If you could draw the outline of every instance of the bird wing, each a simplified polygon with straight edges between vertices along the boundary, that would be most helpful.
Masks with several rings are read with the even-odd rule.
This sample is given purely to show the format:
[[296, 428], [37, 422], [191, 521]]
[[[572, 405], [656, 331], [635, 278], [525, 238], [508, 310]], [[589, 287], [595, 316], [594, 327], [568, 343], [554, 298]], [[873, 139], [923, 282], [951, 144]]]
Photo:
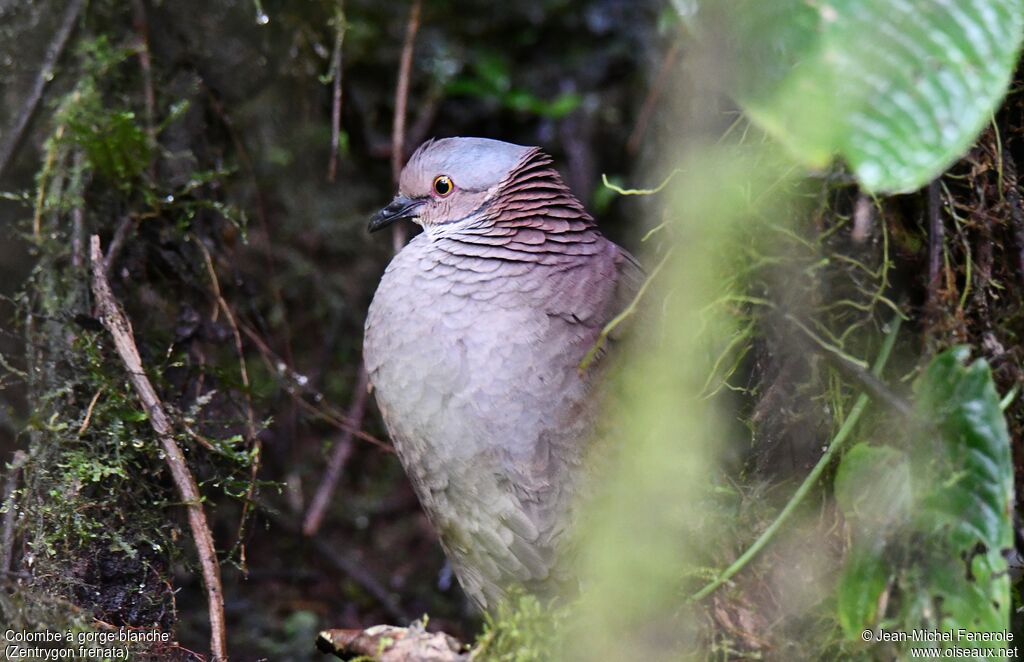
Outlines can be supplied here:
[[598, 397], [592, 391], [598, 375], [593, 369], [579, 371], [580, 363], [597, 341], [603, 327], [631, 303], [643, 281], [643, 272], [637, 261], [627, 252], [601, 236], [602, 252], [580, 258], [574, 267], [534, 275], [544, 279], [544, 286], [533, 290], [533, 301], [549, 320], [541, 336], [525, 355], [534, 363], [530, 374], [547, 375], [548, 384], [533, 384], [529, 391], [538, 399], [524, 411], [523, 431], [530, 433], [520, 440], [529, 448], [510, 448], [503, 461], [503, 473], [495, 476], [501, 499], [491, 507], [501, 525], [498, 531], [481, 533], [478, 539], [484, 552], [507, 580], [522, 583], [532, 592], [551, 594], [572, 586], [571, 557], [565, 550], [566, 530], [575, 522], [574, 510], [580, 495], [588, 442], [594, 432]]

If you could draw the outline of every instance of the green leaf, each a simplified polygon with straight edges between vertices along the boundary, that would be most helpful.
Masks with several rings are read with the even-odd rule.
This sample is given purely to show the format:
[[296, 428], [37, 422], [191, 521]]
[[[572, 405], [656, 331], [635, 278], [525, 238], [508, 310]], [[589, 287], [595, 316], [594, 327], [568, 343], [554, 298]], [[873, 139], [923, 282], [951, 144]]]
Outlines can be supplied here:
[[837, 591], [837, 608], [840, 625], [846, 637], [857, 640], [864, 629], [873, 627], [877, 620], [880, 599], [887, 586], [889, 579], [889, 566], [877, 548], [869, 545], [855, 547], [849, 554]]
[[1024, 0], [772, 0], [701, 0], [698, 30], [705, 33], [705, 42], [721, 57], [734, 58], [735, 74], [728, 87], [750, 117], [773, 135], [800, 160], [813, 167], [825, 167], [836, 154], [847, 161], [865, 187], [874, 191], [910, 191], [933, 179], [967, 149], [1004, 95], [1016, 62], [1024, 28]]
[[946, 549], [930, 579], [931, 594], [935, 595], [941, 627], [996, 631], [1009, 627], [1010, 586], [1005, 552], [1013, 548], [1012, 509], [1014, 488], [1010, 438], [987, 362], [981, 359], [967, 366], [962, 365], [969, 355], [968, 348], [960, 347], [948, 351], [936, 358], [918, 384], [919, 404], [924, 420], [935, 421], [939, 439], [932, 439], [931, 450], [924, 446], [930, 439], [922, 437], [922, 457], [930, 450], [931, 469], [939, 480], [924, 497], [919, 529], [926, 538], [945, 541]]
[[[837, 612], [846, 636], [856, 639], [865, 627], [871, 627], [884, 617], [887, 629], [907, 631], [917, 628], [995, 633], [1009, 628], [1010, 586], [1005, 552], [1013, 547], [1012, 510], [1014, 486], [1010, 439], [988, 364], [980, 359], [965, 366], [970, 350], [959, 346], [936, 357], [916, 384], [916, 429], [906, 451], [860, 444], [849, 450], [838, 470], [835, 483], [836, 501], [852, 527], [854, 544], [838, 586]], [[893, 614], [876, 614], [879, 597], [890, 583], [900, 598]]]
[[910, 466], [904, 453], [886, 446], [871, 446], [860, 442], [846, 452], [837, 471], [834, 486], [837, 503], [847, 520], [866, 535], [877, 534], [887, 528], [905, 523], [909, 517], [912, 499]]

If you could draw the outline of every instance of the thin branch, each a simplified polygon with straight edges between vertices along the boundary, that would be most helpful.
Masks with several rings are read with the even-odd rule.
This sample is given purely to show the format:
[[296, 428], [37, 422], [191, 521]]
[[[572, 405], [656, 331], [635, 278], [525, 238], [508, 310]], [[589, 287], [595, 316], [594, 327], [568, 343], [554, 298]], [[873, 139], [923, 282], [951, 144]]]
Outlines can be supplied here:
[[1017, 269], [1019, 282], [1024, 285], [1024, 208], [1022, 204], [1018, 180], [1017, 166], [1009, 149], [1003, 149], [1003, 156], [1005, 176], [1004, 181], [1005, 198], [1009, 207], [1009, 217], [1011, 230], [1016, 248], [1015, 265]]
[[683, 39], [676, 39], [666, 53], [660, 65], [654, 82], [640, 110], [636, 124], [626, 143], [626, 152], [630, 155], [636, 155], [642, 142], [659, 100], [666, 86], [671, 79], [671, 73], [677, 61]]
[[928, 315], [933, 318], [937, 315], [939, 304], [945, 235], [941, 212], [941, 202], [939, 180], [935, 180], [929, 184], [927, 191], [927, 210], [929, 234], [928, 253], [928, 262], [927, 305]]
[[[252, 452], [250, 470], [250, 479], [243, 505], [237, 537], [240, 543], [243, 538], [245, 526], [254, 494], [261, 457], [261, 445], [257, 428], [251, 394], [251, 384], [245, 358], [241, 336], [235, 315], [223, 296], [211, 255], [203, 242], [197, 239], [196, 243], [201, 250], [217, 306], [223, 313], [231, 329], [238, 361], [240, 377], [243, 387], [243, 395], [246, 411], [246, 432]], [[245, 559], [245, 547], [241, 545], [240, 565], [244, 574], [246, 568]]]
[[127, 239], [131, 230], [135, 228], [135, 218], [129, 215], [122, 218], [115, 231], [107, 250], [104, 260], [104, 265], [105, 273], [109, 274], [111, 269]]
[[[903, 418], [910, 419], [914, 417], [913, 407], [908, 401], [889, 388], [886, 384], [838, 349], [820, 340], [803, 325], [797, 322], [797, 327], [804, 332], [804, 343], [821, 350], [821, 354], [829, 364], [847, 379], [857, 384], [873, 401], [884, 405]], [[795, 318], [789, 318], [795, 323]]]
[[[390, 591], [372, 575], [367, 571], [363, 564], [339, 551], [331, 544], [320, 538], [310, 538], [311, 542], [315, 551], [339, 571], [346, 575], [378, 601], [391, 618], [398, 622], [404, 622], [407, 618], [402, 608]], [[273, 524], [280, 527], [292, 535], [301, 536], [301, 532], [297, 531], [295, 526], [291, 520], [282, 516], [264, 504], [260, 504], [261, 511], [270, 519]]]
[[[71, 212], [72, 225], [71, 234], [72, 256], [72, 264], [75, 269], [80, 269], [85, 266], [84, 235], [85, 230], [84, 209], [84, 204], [75, 204]], [[87, 184], [84, 172], [84, 154], [82, 150], [75, 150], [73, 157], [73, 170], [78, 181], [77, 189], [79, 197], [83, 197]]]
[[205, 265], [217, 306], [224, 315], [232, 332], [236, 353], [238, 358], [240, 378], [243, 386], [243, 393], [246, 405], [246, 420], [247, 434], [252, 442], [256, 444], [258, 435], [250, 392], [251, 388], [250, 380], [245, 359], [241, 335], [235, 316], [231, 308], [223, 297], [218, 277], [209, 251], [201, 241], [197, 240], [196, 243], [203, 255]]
[[100, 387], [96, 392], [88, 405], [84, 419], [77, 433], [78, 438], [79, 437], [83, 436], [88, 429], [90, 425], [91, 420], [95, 407], [104, 391], [104, 387]]
[[340, 146], [342, 99], [342, 68], [344, 36], [347, 28], [345, 13], [344, 0], [337, 0], [338, 4], [334, 20], [336, 33], [331, 67], [332, 91], [332, 102], [331, 125], [332, 134], [330, 159], [328, 168], [327, 181], [333, 183], [336, 177]]
[[24, 102], [13, 127], [6, 133], [0, 147], [0, 177], [2, 175], [21, 142], [42, 98], [46, 86], [53, 76], [56, 65], [64, 51], [85, 4], [85, 0], [71, 0], [67, 6], [57, 32], [47, 50], [40, 72]]
[[156, 145], [157, 132], [155, 126], [156, 104], [152, 72], [152, 63], [150, 47], [148, 18], [143, 0], [132, 0], [132, 23], [138, 39], [138, 56], [142, 80], [145, 112], [145, 121], [148, 139], [151, 147]]
[[[303, 524], [303, 534], [308, 537], [313, 536], [318, 532], [328, 505], [333, 496], [343, 468], [353, 449], [352, 432], [346, 429], [332, 451], [326, 471], [307, 511]], [[348, 411], [348, 419], [356, 427], [361, 426], [366, 407], [368, 391], [368, 376], [364, 366], [360, 365], [355, 395]]]
[[[277, 279], [272, 236], [265, 197], [251, 158], [239, 133], [236, 129], [233, 120], [213, 89], [206, 81], [201, 72], [198, 72], [201, 84], [206, 92], [211, 107], [227, 131], [238, 154], [241, 165], [251, 181], [253, 193], [257, 201], [256, 210], [258, 220], [265, 240], [260, 242], [266, 267], [266, 281], [270, 287], [274, 303], [281, 309], [286, 309], [284, 298]], [[283, 337], [284, 354], [289, 364], [294, 364], [293, 356], [292, 333], [288, 316], [284, 316], [281, 322]], [[293, 406], [288, 413], [288, 421], [294, 435], [296, 410]], [[265, 16], [260, 8], [257, 16]]]
[[[857, 398], [847, 417], [822, 456], [776, 518], [741, 556], [716, 578], [691, 596], [690, 601], [696, 602], [711, 594], [727, 582], [742, 569], [765, 547], [817, 483], [823, 473], [837, 453], [845, 444], [866, 408], [870, 397], [863, 392]], [[879, 378], [891, 354], [902, 320], [897, 314], [890, 323], [889, 329], [872, 369], [873, 376]]]
[[10, 574], [13, 557], [14, 531], [17, 512], [13, 502], [15, 491], [17, 487], [21, 470], [28, 460], [27, 454], [20, 450], [15, 452], [10, 464], [4, 489], [3, 499], [0, 505], [6, 505], [6, 510], [3, 521], [2, 537], [0, 537], [0, 574]]
[[206, 585], [211, 636], [211, 650], [214, 660], [226, 662], [227, 656], [223, 593], [215, 545], [207, 520], [197, 484], [175, 439], [172, 425], [164, 407], [144, 370], [130, 323], [114, 297], [107, 278], [106, 262], [102, 253], [99, 236], [93, 235], [89, 246], [92, 269], [92, 288], [101, 322], [110, 334], [131, 383], [148, 415], [150, 423], [160, 442], [167, 464], [180, 497], [187, 509], [189, 522]]
[[[243, 323], [239, 326], [241, 330], [257, 348], [271, 373], [285, 376], [289, 380], [284, 386], [285, 391], [299, 407], [316, 417], [343, 431], [348, 431], [356, 438], [371, 443], [387, 453], [395, 453], [393, 447], [363, 430], [346, 416], [323, 404], [324, 397], [322, 393], [302, 384], [296, 377], [296, 373], [277, 355], [255, 331]], [[320, 405], [314, 405], [304, 400], [303, 395], [308, 396]]]
[[[410, 9], [400, 61], [396, 88], [394, 113], [392, 127], [392, 144], [391, 161], [393, 181], [397, 185], [405, 160], [405, 148], [406, 116], [412, 60], [416, 37], [419, 28], [422, 0], [413, 0]], [[405, 243], [407, 235], [404, 224], [395, 224], [393, 232], [393, 245], [396, 254]]]
[[57, 159], [60, 152], [60, 143], [66, 127], [61, 123], [56, 129], [47, 144], [46, 155], [42, 169], [38, 178], [38, 185], [35, 202], [32, 225], [34, 242], [38, 243], [42, 241], [42, 218], [46, 200], [47, 186], [57, 164]]

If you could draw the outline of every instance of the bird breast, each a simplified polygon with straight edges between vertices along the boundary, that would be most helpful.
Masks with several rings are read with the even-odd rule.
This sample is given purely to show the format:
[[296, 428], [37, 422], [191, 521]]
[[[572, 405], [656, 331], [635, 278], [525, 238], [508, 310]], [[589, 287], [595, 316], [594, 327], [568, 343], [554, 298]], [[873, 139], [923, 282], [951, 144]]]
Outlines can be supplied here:
[[572, 404], [584, 397], [585, 386], [576, 369], [587, 349], [587, 339], [566, 329], [563, 321], [546, 313], [536, 300], [544, 286], [544, 275], [515, 264], [473, 257], [463, 258], [457, 264], [421, 235], [398, 255], [386, 271], [369, 310], [366, 327], [365, 358], [378, 403], [401, 456], [429, 465], [444, 464], [449, 467], [482, 457], [497, 461], [534, 461], [538, 438], [560, 436]]

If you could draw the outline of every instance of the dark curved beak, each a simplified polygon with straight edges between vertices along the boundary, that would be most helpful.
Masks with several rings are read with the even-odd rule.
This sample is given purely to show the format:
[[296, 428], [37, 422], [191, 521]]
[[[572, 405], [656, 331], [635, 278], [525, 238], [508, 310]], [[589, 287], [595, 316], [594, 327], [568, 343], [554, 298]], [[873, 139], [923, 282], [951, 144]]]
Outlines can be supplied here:
[[369, 233], [375, 232], [384, 228], [398, 221], [408, 219], [415, 218], [417, 209], [423, 204], [423, 200], [412, 199], [399, 195], [394, 198], [388, 205], [376, 213], [370, 220], [368, 226]]

